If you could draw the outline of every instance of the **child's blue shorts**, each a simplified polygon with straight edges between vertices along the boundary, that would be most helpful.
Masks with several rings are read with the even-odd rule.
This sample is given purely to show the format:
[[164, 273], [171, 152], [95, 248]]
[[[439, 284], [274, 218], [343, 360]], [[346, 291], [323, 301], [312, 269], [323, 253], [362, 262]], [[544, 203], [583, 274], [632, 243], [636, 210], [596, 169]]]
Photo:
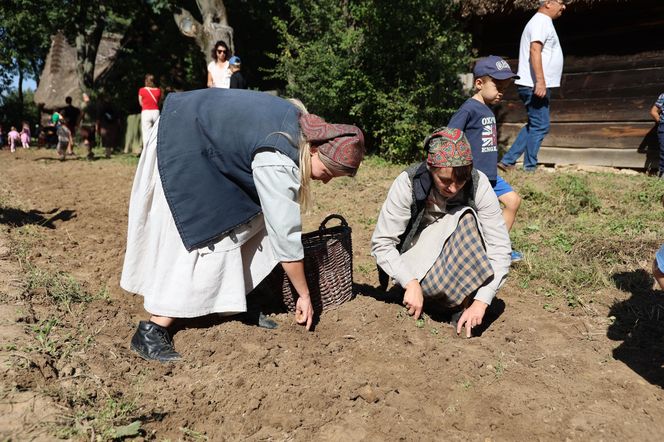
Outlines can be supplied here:
[[664, 245], [662, 245], [656, 254], [656, 257], [657, 265], [660, 271], [664, 272]]
[[494, 186], [493, 185], [493, 189], [497, 197], [499, 197], [503, 195], [513, 191], [513, 189], [508, 182], [507, 182], [499, 176], [497, 176], [496, 182]]

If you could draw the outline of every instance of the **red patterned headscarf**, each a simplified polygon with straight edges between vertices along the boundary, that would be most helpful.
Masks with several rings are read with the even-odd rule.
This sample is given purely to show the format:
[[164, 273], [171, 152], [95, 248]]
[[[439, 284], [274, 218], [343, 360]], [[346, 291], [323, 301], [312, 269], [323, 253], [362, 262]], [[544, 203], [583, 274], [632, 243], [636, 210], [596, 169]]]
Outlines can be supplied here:
[[306, 139], [313, 147], [317, 147], [319, 152], [333, 162], [347, 169], [355, 170], [359, 167], [364, 155], [364, 139], [362, 131], [357, 126], [342, 124], [331, 124], [327, 123], [320, 117], [313, 114], [302, 114], [299, 119], [301, 129]]
[[443, 167], [456, 167], [469, 165], [473, 163], [471, 148], [467, 138], [460, 129], [443, 127], [437, 130], [432, 134], [427, 137], [424, 143], [428, 153], [427, 160], [427, 165], [438, 168]]

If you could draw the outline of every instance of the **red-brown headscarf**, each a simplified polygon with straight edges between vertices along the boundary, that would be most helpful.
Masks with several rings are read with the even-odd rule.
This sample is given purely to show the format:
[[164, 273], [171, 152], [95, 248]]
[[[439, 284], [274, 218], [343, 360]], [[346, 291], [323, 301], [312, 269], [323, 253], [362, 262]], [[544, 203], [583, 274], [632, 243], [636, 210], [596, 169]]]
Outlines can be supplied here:
[[358, 169], [364, 155], [364, 139], [362, 131], [357, 126], [342, 124], [333, 124], [327, 123], [319, 116], [312, 114], [302, 114], [299, 120], [302, 131], [306, 139], [313, 147], [317, 147], [319, 154], [344, 169], [353, 171]]

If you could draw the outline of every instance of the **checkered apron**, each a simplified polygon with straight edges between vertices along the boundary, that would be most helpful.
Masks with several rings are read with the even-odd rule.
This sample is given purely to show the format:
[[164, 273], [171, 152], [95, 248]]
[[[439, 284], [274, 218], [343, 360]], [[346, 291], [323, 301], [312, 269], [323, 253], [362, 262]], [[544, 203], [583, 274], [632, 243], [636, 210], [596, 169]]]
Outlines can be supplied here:
[[426, 298], [442, 301], [446, 307], [452, 308], [460, 305], [466, 297], [474, 293], [493, 276], [493, 271], [484, 247], [475, 217], [471, 212], [466, 212], [461, 218], [456, 228], [446, 242], [440, 254], [421, 282], [423, 293]]

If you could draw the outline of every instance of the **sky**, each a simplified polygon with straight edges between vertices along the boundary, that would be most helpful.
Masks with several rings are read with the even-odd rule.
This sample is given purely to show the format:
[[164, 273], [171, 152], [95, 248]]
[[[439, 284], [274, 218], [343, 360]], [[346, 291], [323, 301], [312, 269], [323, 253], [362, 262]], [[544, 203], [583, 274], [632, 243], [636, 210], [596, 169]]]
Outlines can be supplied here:
[[[30, 89], [34, 91], [36, 88], [36, 84], [34, 80], [32, 79], [24, 79], [23, 82], [23, 89], [24, 91]], [[19, 77], [15, 76], [12, 83], [12, 88], [17, 88], [18, 86], [18, 78]]]

